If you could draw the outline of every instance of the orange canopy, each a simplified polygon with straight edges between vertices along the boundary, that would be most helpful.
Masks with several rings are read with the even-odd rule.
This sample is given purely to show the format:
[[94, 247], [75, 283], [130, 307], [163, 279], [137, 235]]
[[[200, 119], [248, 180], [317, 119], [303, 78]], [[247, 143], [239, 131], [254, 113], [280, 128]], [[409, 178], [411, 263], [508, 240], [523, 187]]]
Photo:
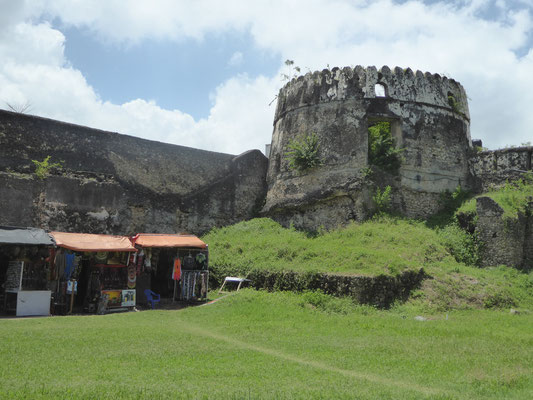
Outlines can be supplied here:
[[63, 232], [50, 232], [50, 235], [54, 238], [57, 245], [61, 247], [76, 251], [106, 252], [107, 251], [137, 251], [127, 236], [108, 235], [100, 234], [69, 233]]
[[208, 246], [204, 242], [197, 237], [193, 235], [167, 234], [148, 234], [142, 233], [135, 236], [132, 240], [135, 245], [139, 245], [142, 247], [189, 247], [205, 249]]

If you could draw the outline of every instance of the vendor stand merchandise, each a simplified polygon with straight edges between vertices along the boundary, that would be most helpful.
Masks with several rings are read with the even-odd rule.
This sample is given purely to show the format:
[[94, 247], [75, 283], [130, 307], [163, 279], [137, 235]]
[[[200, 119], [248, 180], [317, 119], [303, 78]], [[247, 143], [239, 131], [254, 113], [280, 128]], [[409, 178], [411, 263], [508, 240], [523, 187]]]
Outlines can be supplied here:
[[[126, 308], [133, 308], [136, 303], [135, 288], [136, 275], [131, 254], [137, 252], [127, 236], [89, 234], [56, 232], [50, 232], [59, 247], [55, 260], [58, 282], [58, 293], [56, 301], [57, 306], [68, 304], [68, 312], [72, 312], [74, 305], [82, 306], [85, 312], [102, 312]], [[77, 296], [77, 301], [73, 300]]]
[[208, 267], [208, 245], [194, 235], [176, 234], [148, 234], [142, 233], [132, 238], [132, 242], [139, 250], [138, 257], [142, 257], [142, 262], [136, 264], [141, 266], [138, 270], [138, 279], [144, 283], [137, 286], [137, 292], [139, 296], [143, 293], [145, 289], [149, 289], [173, 301], [177, 300], [190, 302], [207, 300], [209, 272]]
[[0, 307], [4, 313], [20, 316], [26, 316], [49, 315], [51, 292], [48, 279], [50, 267], [50, 254], [53, 250], [54, 241], [44, 230], [33, 228], [4, 227], [0, 228]]
[[42, 229], [5, 227], [0, 227], [0, 312], [22, 316], [59, 314], [63, 315], [81, 311], [101, 314], [111, 311], [133, 309], [140, 299], [145, 299], [145, 291], [157, 293], [165, 300], [191, 302], [207, 300], [209, 272], [208, 267], [208, 249], [206, 244], [195, 236], [182, 234], [139, 234], [131, 238], [126, 236], [57, 232], [46, 233]]

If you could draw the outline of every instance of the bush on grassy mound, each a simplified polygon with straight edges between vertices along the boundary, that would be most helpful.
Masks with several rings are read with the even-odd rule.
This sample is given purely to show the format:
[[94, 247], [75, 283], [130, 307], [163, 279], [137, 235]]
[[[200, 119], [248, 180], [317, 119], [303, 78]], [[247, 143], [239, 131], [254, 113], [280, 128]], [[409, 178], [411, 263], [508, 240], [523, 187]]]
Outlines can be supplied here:
[[345, 228], [310, 237], [303, 232], [284, 228], [270, 219], [261, 218], [239, 223], [235, 225], [214, 230], [202, 238], [210, 247], [210, 265], [240, 274], [245, 275], [252, 270], [311, 272], [324, 272], [335, 274], [376, 276], [381, 274], [393, 276], [405, 271], [426, 268], [438, 260], [455, 265], [455, 261], [437, 233], [427, 228], [423, 223], [384, 216], [361, 224], [352, 223]]
[[[336, 275], [318, 272], [272, 271], [261, 269], [253, 269], [245, 275], [251, 282], [253, 288], [271, 291], [292, 291], [296, 292], [315, 291], [339, 297], [350, 297], [361, 304], [367, 304], [382, 308], [389, 308], [395, 301], [406, 301], [412, 290], [419, 287], [423, 279], [427, 277], [423, 269], [416, 271], [405, 271], [395, 276], [386, 275], [370, 276], [358, 276]], [[210, 285], [219, 287], [223, 280], [224, 276], [233, 275], [240, 275], [226, 269], [213, 266], [210, 275]]]
[[[525, 275], [507, 267], [482, 269], [466, 265], [476, 263], [477, 245], [467, 233], [455, 226], [434, 230], [427, 227], [424, 223], [388, 217], [382, 217], [360, 224], [353, 224], [345, 228], [311, 237], [302, 232], [281, 227], [278, 223], [266, 218], [256, 219], [214, 230], [202, 238], [210, 245], [211, 288], [220, 285], [225, 276], [238, 276], [251, 278], [254, 287], [259, 289], [300, 291], [313, 290], [337, 296], [350, 296], [360, 302], [387, 307], [398, 300], [402, 301], [408, 298], [418, 306], [434, 309], [499, 308], [514, 306], [533, 307], [533, 299], [528, 282], [533, 282], [533, 275]], [[424, 280], [419, 271], [421, 267], [432, 279]], [[421, 281], [421, 290], [416, 290]]]

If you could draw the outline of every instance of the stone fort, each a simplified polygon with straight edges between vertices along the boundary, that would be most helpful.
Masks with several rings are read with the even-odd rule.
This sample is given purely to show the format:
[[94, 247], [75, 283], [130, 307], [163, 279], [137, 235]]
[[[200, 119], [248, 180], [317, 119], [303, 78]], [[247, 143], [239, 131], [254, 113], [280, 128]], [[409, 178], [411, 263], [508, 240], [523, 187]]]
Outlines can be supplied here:
[[[137, 232], [189, 232], [201, 234], [213, 228], [260, 216], [268, 216], [285, 225], [310, 230], [341, 226], [352, 220], [361, 221], [373, 214], [372, 194], [376, 187], [392, 186], [392, 209], [408, 217], [426, 218], [439, 210], [441, 193], [454, 190], [457, 186], [477, 192], [531, 170], [533, 147], [522, 147], [492, 151], [475, 151], [470, 135], [468, 102], [464, 88], [457, 81], [439, 75], [399, 68], [356, 66], [310, 73], [288, 82], [278, 94], [273, 133], [268, 157], [258, 150], [232, 155], [161, 143], [24, 114], [0, 111], [0, 225], [37, 226], [52, 230], [98, 233], [130, 234]], [[403, 149], [401, 164], [396, 174], [374, 171], [372, 180], [368, 175], [368, 126], [381, 121], [388, 122], [397, 147]], [[290, 142], [310, 132], [317, 135], [321, 165], [305, 172], [290, 169], [286, 152]], [[47, 179], [37, 179], [33, 160], [42, 160], [49, 156], [52, 162], [62, 160], [62, 168], [53, 170]], [[530, 221], [524, 223], [524, 237], [530, 235]]]

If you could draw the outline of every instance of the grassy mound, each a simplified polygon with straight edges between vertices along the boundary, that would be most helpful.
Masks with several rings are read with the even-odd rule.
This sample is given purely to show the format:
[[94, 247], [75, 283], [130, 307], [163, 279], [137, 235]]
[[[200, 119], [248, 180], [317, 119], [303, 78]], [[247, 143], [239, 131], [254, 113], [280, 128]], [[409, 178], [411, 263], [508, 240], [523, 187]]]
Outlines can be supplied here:
[[[311, 237], [302, 232], [284, 228], [270, 219], [261, 218], [214, 230], [202, 238], [210, 245], [210, 265], [215, 279], [235, 275], [264, 280], [276, 274], [273, 285], [259, 286], [269, 289], [305, 290], [301, 283], [291, 284], [296, 278], [287, 271], [299, 273], [303, 280], [312, 281], [313, 274], [322, 273], [339, 275], [377, 277], [400, 277], [402, 273], [418, 271], [422, 268], [429, 276], [418, 290], [411, 293], [408, 302], [415, 307], [430, 311], [473, 308], [502, 308], [517, 307], [532, 308], [533, 304], [533, 276], [505, 267], [480, 269], [475, 266], [475, 247], [470, 236], [453, 225], [440, 229], [431, 229], [421, 222], [389, 217], [383, 217], [360, 224], [354, 223], [345, 228]], [[369, 304], [377, 304], [372, 299]], [[333, 293], [326, 288], [324, 292]]]
[[293, 229], [286, 229], [270, 219], [263, 218], [242, 222], [232, 226], [214, 230], [202, 238], [210, 245], [211, 259], [209, 264], [219, 267], [230, 267], [245, 274], [252, 269], [306, 271], [314, 271], [353, 275], [365, 275], [394, 274], [411, 269], [418, 269], [429, 266], [436, 262], [441, 262], [454, 265], [455, 261], [440, 239], [437, 233], [425, 227], [424, 223], [388, 217], [378, 219], [359, 224], [354, 223], [345, 228], [312, 237]]

